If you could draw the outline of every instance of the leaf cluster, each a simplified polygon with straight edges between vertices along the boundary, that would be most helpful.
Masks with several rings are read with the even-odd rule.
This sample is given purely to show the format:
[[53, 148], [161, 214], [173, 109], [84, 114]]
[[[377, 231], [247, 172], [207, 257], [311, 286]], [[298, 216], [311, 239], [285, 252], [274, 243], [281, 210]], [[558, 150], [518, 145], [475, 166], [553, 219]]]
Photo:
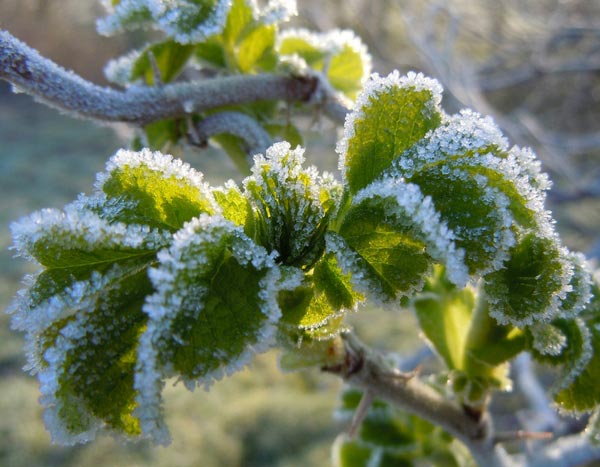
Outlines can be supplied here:
[[[99, 175], [93, 191], [60, 210], [42, 210], [12, 225], [15, 250], [41, 265], [12, 303], [13, 326], [26, 333], [29, 369], [39, 376], [45, 422], [55, 441], [69, 444], [91, 440], [101, 430], [168, 443], [161, 390], [170, 377], [179, 379], [189, 388], [208, 385], [248, 364], [254, 354], [278, 347], [283, 369], [333, 365], [344, 357], [339, 335], [345, 329], [344, 316], [366, 302], [414, 309], [421, 331], [444, 363], [453, 396], [474, 411], [484, 409], [490, 391], [509, 388], [508, 362], [522, 351], [530, 351], [540, 361], [557, 367], [560, 377], [551, 391], [558, 408], [572, 412], [593, 411], [600, 403], [599, 288], [584, 257], [563, 247], [543, 203], [550, 184], [531, 150], [511, 146], [491, 120], [466, 109], [452, 116], [441, 109], [442, 89], [437, 81], [415, 73], [366, 77], [371, 66], [362, 44], [351, 33], [316, 34], [301, 30], [278, 32], [282, 3], [271, 2], [262, 10], [252, 1], [163, 1], [123, 0], [111, 2], [101, 27], [106, 33], [151, 25], [168, 37], [108, 66], [110, 76], [125, 85], [155, 85], [176, 79], [191, 65], [220, 74], [271, 72], [307, 69], [319, 74], [327, 85], [355, 102], [337, 146], [341, 179], [304, 165], [304, 149], [280, 141], [255, 157], [244, 182], [211, 186], [188, 164], [148, 148], [118, 151]], [[371, 464], [374, 454], [402, 462], [415, 453], [447, 459], [447, 465], [463, 465], [451, 455], [447, 435], [426, 423], [380, 406], [361, 427], [361, 443], [341, 441], [336, 447], [342, 465], [359, 465], [342, 459], [357, 458]], [[191, 110], [187, 121], [164, 121], [145, 128], [145, 143], [156, 148], [182, 139], [181, 125], [191, 125], [205, 117]], [[277, 134], [277, 102], [236, 108]], [[439, 439], [438, 447], [423, 451], [418, 437]], [[235, 140], [220, 139], [236, 155], [242, 151]], [[412, 428], [407, 431], [395, 422], [399, 417]]]

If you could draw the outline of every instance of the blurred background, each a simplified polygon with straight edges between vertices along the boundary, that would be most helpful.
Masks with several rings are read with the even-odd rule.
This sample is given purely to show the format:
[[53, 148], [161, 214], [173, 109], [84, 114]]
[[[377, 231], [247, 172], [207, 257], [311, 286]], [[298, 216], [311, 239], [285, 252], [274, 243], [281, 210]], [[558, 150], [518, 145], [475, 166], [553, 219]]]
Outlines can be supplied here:
[[[377, 0], [299, 0], [300, 16], [290, 24], [323, 31], [336, 27], [354, 29], [370, 47], [376, 72], [384, 75], [395, 69], [421, 71], [439, 80], [445, 88], [444, 106], [449, 113], [466, 106], [493, 117], [513, 143], [534, 148], [555, 184], [548, 201], [566, 245], [596, 258], [600, 257], [600, 2], [585, 0]], [[339, 381], [317, 372], [282, 374], [277, 367], [277, 355], [271, 352], [258, 357], [250, 370], [216, 384], [210, 391], [190, 393], [181, 386], [167, 386], [167, 415], [173, 438], [172, 446], [160, 449], [146, 444], [123, 444], [105, 436], [88, 445], [66, 448], [52, 445], [42, 423], [36, 379], [20, 371], [24, 363], [21, 336], [10, 330], [8, 316], [1, 314], [0, 327], [0, 465], [10, 467], [75, 466], [328, 466], [332, 441], [344, 427], [332, 418]], [[33, 272], [32, 266], [11, 256], [9, 222], [44, 207], [61, 207], [89, 188], [108, 157], [127, 143], [125, 128], [98, 125], [59, 114], [24, 95], [13, 94], [7, 84], [0, 81], [0, 310], [6, 309], [24, 274]], [[107, 60], [145, 42], [144, 34], [107, 38], [96, 35], [94, 21], [102, 12], [97, 0], [1, 0], [0, 26], [59, 64], [97, 83], [106, 84], [102, 70]], [[375, 347], [408, 355], [421, 347], [411, 315], [405, 312], [369, 310], [352, 318], [360, 336]], [[323, 169], [334, 170], [337, 164], [334, 146], [337, 132], [325, 121], [314, 124], [314, 118], [306, 118], [308, 159]], [[211, 150], [199, 152], [186, 151], [181, 155], [215, 184], [239, 176], [225, 156]], [[515, 423], [514, 414], [498, 413], [500, 423]], [[519, 411], [518, 400], [507, 411]]]

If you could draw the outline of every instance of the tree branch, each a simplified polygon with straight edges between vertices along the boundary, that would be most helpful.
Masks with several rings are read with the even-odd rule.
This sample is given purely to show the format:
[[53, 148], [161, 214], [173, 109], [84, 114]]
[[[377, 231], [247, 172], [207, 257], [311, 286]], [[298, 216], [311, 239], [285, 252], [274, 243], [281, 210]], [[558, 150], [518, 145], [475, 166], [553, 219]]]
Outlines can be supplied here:
[[353, 334], [342, 334], [345, 347], [345, 355], [339, 364], [325, 367], [322, 370], [337, 375], [348, 383], [369, 392], [374, 396], [417, 415], [443, 428], [466, 445], [479, 465], [489, 467], [507, 467], [514, 464], [508, 457], [502, 447], [494, 443], [491, 422], [487, 416], [477, 417], [470, 414], [462, 408], [443, 397], [417, 377], [408, 377], [409, 375], [400, 374], [388, 365], [383, 358], [366, 347]]
[[80, 117], [103, 121], [118, 122], [127, 122], [143, 125], [170, 118], [179, 117], [227, 105], [248, 103], [264, 100], [309, 101], [319, 84], [316, 78], [287, 76], [270, 74], [235, 76], [198, 81], [170, 84], [158, 87], [133, 86], [122, 92], [90, 83], [74, 73], [60, 67], [5, 31], [0, 31], [0, 78], [9, 82], [18, 90], [31, 95], [46, 104]]
[[225, 111], [210, 115], [199, 122], [195, 126], [200, 144], [205, 143], [210, 137], [221, 134], [229, 134], [234, 135], [240, 138], [245, 142], [247, 149], [247, 154], [252, 155], [262, 153], [272, 144], [271, 136], [267, 132], [258, 122], [249, 116], [240, 112]]
[[528, 467], [573, 467], [585, 465], [590, 462], [600, 459], [600, 446], [592, 445], [587, 437], [578, 434], [560, 438], [544, 447], [533, 452], [531, 454], [527, 464]]

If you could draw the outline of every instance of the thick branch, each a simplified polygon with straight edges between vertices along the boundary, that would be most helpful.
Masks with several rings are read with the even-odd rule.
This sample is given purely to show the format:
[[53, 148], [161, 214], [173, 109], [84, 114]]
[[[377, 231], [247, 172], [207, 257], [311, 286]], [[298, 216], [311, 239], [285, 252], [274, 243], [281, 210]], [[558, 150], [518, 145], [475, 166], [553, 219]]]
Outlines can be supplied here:
[[479, 465], [490, 467], [499, 467], [511, 465], [504, 450], [493, 442], [493, 437], [490, 421], [486, 416], [481, 417], [473, 416], [462, 408], [443, 397], [416, 377], [411, 378], [401, 377], [389, 367], [381, 357], [368, 349], [351, 334], [343, 335], [345, 346], [344, 362], [339, 365], [323, 368], [324, 371], [336, 374], [352, 385], [368, 391], [374, 396], [419, 416], [443, 428], [466, 445]]
[[87, 81], [72, 72], [63, 69], [5, 31], [0, 31], [0, 78], [6, 80], [18, 89], [49, 105], [84, 118], [115, 122], [129, 122], [142, 125], [161, 120], [185, 115], [232, 104], [239, 104], [267, 100], [308, 101], [315, 91], [317, 80], [313, 78], [284, 76], [271, 74], [236, 76], [200, 81], [171, 84], [159, 87], [133, 86], [124, 91], [98, 86]]

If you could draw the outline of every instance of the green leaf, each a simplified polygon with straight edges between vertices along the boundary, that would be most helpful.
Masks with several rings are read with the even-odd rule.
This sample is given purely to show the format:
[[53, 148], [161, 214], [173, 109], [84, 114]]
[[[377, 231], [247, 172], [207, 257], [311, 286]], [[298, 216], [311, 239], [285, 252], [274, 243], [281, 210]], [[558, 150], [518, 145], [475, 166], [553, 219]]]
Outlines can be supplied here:
[[148, 150], [137, 152], [121, 150], [107, 163], [107, 173], [99, 177], [97, 186], [107, 198], [108, 202], [100, 205], [99, 209], [104, 217], [129, 223], [139, 223], [175, 231], [182, 227], [185, 222], [203, 213], [215, 213], [215, 205], [207, 185], [202, 182], [202, 175], [180, 161], [158, 152], [153, 153]]
[[[279, 296], [279, 303], [283, 313], [281, 321], [283, 329], [294, 334], [300, 331], [312, 331], [323, 330], [326, 325], [333, 323], [335, 319], [348, 310], [353, 310], [364, 297], [353, 290], [349, 276], [341, 271], [334, 256], [330, 254], [325, 256], [316, 264], [311, 272], [296, 290], [282, 292]], [[330, 338], [337, 333], [335, 328], [328, 327], [328, 334], [319, 333], [320, 338], [325, 337]], [[340, 320], [335, 323], [341, 325]]]
[[266, 350], [272, 345], [281, 313], [276, 298], [280, 292], [297, 286], [297, 281], [284, 279], [270, 255], [246, 236], [242, 229], [219, 217], [211, 217], [204, 214], [188, 223], [176, 236], [169, 251], [163, 250], [159, 256], [160, 266], [150, 271], [150, 277], [158, 292], [147, 299], [145, 310], [149, 317], [148, 327], [140, 343], [140, 370], [136, 377], [136, 386], [140, 392], [139, 402], [147, 411], [141, 420], [143, 431], [154, 432], [161, 418], [160, 380], [176, 375], [191, 388], [197, 383], [207, 386], [224, 375], [233, 373], [248, 364], [253, 354]]
[[12, 226], [17, 250], [39, 260], [44, 267], [31, 284], [12, 304], [14, 327], [27, 332], [28, 367], [39, 375], [45, 421], [54, 441], [65, 445], [91, 440], [97, 431], [105, 428], [131, 436], [141, 435], [139, 422], [134, 414], [136, 393], [133, 384], [138, 337], [147, 319], [141, 308], [145, 298], [153, 290], [146, 271], [156, 260], [156, 251], [166, 245], [170, 238], [169, 233], [156, 231], [144, 226], [109, 223], [76, 203], [66, 207], [64, 211], [44, 210]]
[[340, 229], [340, 234], [352, 250], [358, 254], [370, 275], [378, 281], [385, 300], [392, 300], [397, 298], [398, 294], [406, 294], [420, 287], [424, 275], [429, 272], [431, 265], [431, 258], [425, 253], [426, 245], [408, 231], [403, 231], [393, 225], [389, 225], [381, 220], [386, 218], [383, 207], [374, 203], [362, 203], [348, 212]]
[[569, 366], [570, 362], [566, 366], [566, 375], [562, 376], [561, 384], [555, 390], [554, 400], [561, 410], [573, 413], [590, 412], [597, 408], [600, 404], [600, 393], [598, 389], [600, 385], [600, 320], [597, 316], [585, 323], [586, 327], [589, 333], [588, 338], [591, 342], [583, 340], [583, 346], [579, 348], [568, 344], [569, 351], [579, 351], [580, 357], [573, 368]]
[[296, 55], [304, 59], [309, 66], [316, 70], [322, 70], [326, 53], [320, 47], [317, 40], [313, 40], [313, 35], [309, 31], [303, 30], [298, 31], [284, 31], [278, 39], [278, 50], [280, 55]]
[[119, 2], [109, 16], [102, 19], [98, 22], [98, 29], [100, 33], [108, 35], [127, 29], [134, 29], [151, 27], [163, 31], [167, 36], [182, 44], [196, 43], [222, 32], [227, 15], [231, 5], [229, 0], [202, 0], [161, 2], [160, 6], [151, 0], [136, 0], [138, 1]]
[[263, 57], [272, 52], [275, 44], [275, 26], [259, 26], [254, 29], [244, 37], [237, 48], [237, 62], [240, 69], [243, 73], [248, 73], [254, 70]]
[[594, 285], [591, 271], [587, 263], [584, 254], [569, 252], [566, 259], [573, 265], [573, 273], [569, 285], [571, 289], [566, 295], [561, 304], [561, 315], [567, 318], [572, 318], [578, 316], [588, 305], [593, 296], [592, 291]]
[[531, 324], [536, 321], [545, 321], [557, 315], [561, 301], [565, 296], [571, 277], [571, 269], [569, 264], [565, 259], [565, 253], [554, 238], [538, 238], [534, 232], [524, 236], [509, 252], [509, 258], [506, 262], [503, 269], [489, 274], [484, 279], [484, 289], [490, 302], [490, 314], [502, 324], [510, 323], [518, 327]]
[[183, 45], [171, 40], [168, 40], [150, 45], [141, 51], [140, 57], [133, 63], [131, 73], [131, 81], [135, 81], [141, 78], [147, 85], [159, 85], [155, 81], [154, 71], [150, 56], [153, 56], [160, 73], [160, 77], [163, 83], [167, 83], [173, 81], [183, 69], [194, 51], [194, 46], [190, 45]]
[[369, 446], [361, 444], [359, 442], [350, 440], [342, 435], [336, 439], [336, 441], [333, 446], [334, 451], [333, 460], [334, 467], [367, 467], [373, 465], [371, 459], [374, 456], [373, 449]]
[[355, 308], [359, 302], [365, 298], [362, 295], [354, 291], [351, 284], [349, 275], [342, 272], [333, 254], [329, 253], [322, 258], [314, 267], [312, 278], [316, 290], [325, 295], [327, 301], [334, 310], [341, 310], [345, 309], [350, 310]]
[[304, 150], [299, 147], [293, 150], [287, 142], [273, 144], [267, 151], [265, 156], [257, 154], [251, 176], [244, 181], [245, 192], [253, 207], [255, 222], [254, 240], [268, 250], [279, 252], [278, 261], [286, 265], [301, 267], [306, 270], [310, 269], [323, 253], [325, 245], [324, 235], [329, 221], [329, 212], [334, 206], [330, 203], [322, 203], [323, 194], [334, 192], [338, 184], [330, 177], [320, 176], [314, 167], [302, 168]]
[[[111, 224], [75, 203], [66, 207], [64, 212], [52, 209], [41, 211], [19, 221], [11, 226], [15, 247], [20, 254], [38, 261], [44, 268], [34, 277], [26, 291], [21, 294], [13, 304], [13, 308], [21, 310], [15, 317], [21, 324], [14, 323], [17, 328], [29, 331], [36, 331], [51, 324], [53, 320], [62, 318], [61, 313], [69, 313], [68, 295], [76, 282], [89, 280], [93, 274], [102, 274], [115, 264], [122, 264], [149, 256], [153, 257], [156, 250], [167, 244], [169, 237], [168, 233], [150, 229], [145, 226], [117, 224]], [[66, 298], [51, 298], [66, 293]], [[48, 306], [52, 308], [47, 317], [43, 318], [46, 314]]]
[[[452, 466], [468, 465], [471, 460], [469, 455], [456, 448], [452, 437], [440, 428], [416, 416], [397, 409], [382, 401], [376, 399], [369, 409], [359, 428], [356, 438], [351, 441], [345, 434], [337, 438], [333, 447], [334, 466], [349, 467], [353, 466], [368, 467], [372, 466], [389, 467], [421, 465]], [[335, 415], [347, 421], [352, 418], [362, 396], [361, 390], [344, 388], [341, 395], [341, 406]]]
[[365, 74], [365, 51], [353, 47], [349, 45], [344, 45], [339, 52], [332, 56], [329, 60], [327, 71], [327, 77], [330, 83], [335, 89], [340, 91], [354, 101], [358, 94], [362, 89], [362, 83], [368, 74], [368, 70]]
[[422, 296], [418, 294], [412, 302], [419, 324], [429, 343], [433, 346], [448, 368], [461, 370], [465, 369], [465, 355], [468, 332], [475, 303], [475, 294], [472, 288], [456, 289], [443, 275], [442, 270], [438, 268], [435, 275], [427, 280]]
[[143, 127], [146, 135], [147, 145], [151, 150], [165, 151], [169, 149], [171, 145], [177, 144], [183, 136], [181, 128], [182, 122], [180, 119], [172, 119], [155, 122]]
[[285, 31], [279, 36], [277, 49], [281, 58], [292, 57], [301, 58], [308, 66], [317, 71], [322, 72], [333, 88], [341, 93], [347, 98], [354, 100], [371, 70], [371, 59], [364, 44], [351, 30], [336, 30], [326, 33], [316, 33], [303, 29], [293, 29]]
[[131, 30], [145, 27], [153, 21], [152, 12], [149, 5], [145, 1], [135, 2], [130, 2], [112, 1], [113, 11], [107, 16], [97, 21], [97, 28], [99, 33], [103, 35], [113, 35], [124, 30]]
[[[557, 319], [550, 324], [542, 323], [537, 323], [530, 327], [531, 345], [531, 353], [537, 361], [560, 368], [559, 376], [552, 385], [551, 392], [555, 395], [571, 385], [589, 363], [592, 356], [592, 335], [585, 322], [580, 319]], [[559, 333], [560, 341], [558, 346], [553, 342], [548, 343], [548, 333], [552, 330]], [[547, 329], [540, 329], [542, 326]]]
[[519, 224], [526, 228], [535, 228], [542, 219], [544, 195], [531, 181], [531, 162], [514, 151], [509, 152], [506, 139], [490, 118], [483, 118], [478, 114], [468, 110], [463, 110], [458, 114], [446, 118], [442, 125], [421, 141], [400, 155], [393, 163], [391, 168], [385, 173], [389, 176], [401, 176], [410, 181], [415, 177], [427, 178], [427, 174], [440, 171], [444, 174], [459, 173], [474, 179], [484, 179], [486, 185], [502, 194], [508, 199], [507, 208]]
[[[110, 271], [97, 287], [96, 295], [86, 296], [82, 304], [87, 305], [77, 311], [77, 316], [62, 327], [46, 350], [48, 366], [40, 372], [41, 389], [46, 410], [44, 418], [55, 442], [67, 444], [89, 440], [99, 428], [106, 428], [130, 436], [137, 436], [141, 434], [140, 422], [134, 414], [136, 392], [134, 388], [134, 370], [136, 363], [138, 338], [146, 324], [146, 316], [142, 311], [142, 305], [146, 295], [153, 291], [146, 274], [148, 262], [140, 264]], [[56, 377], [56, 388], [45, 382]]]
[[476, 275], [500, 268], [507, 256], [508, 249], [514, 242], [510, 213], [505, 207], [508, 202], [505, 197], [489, 186], [486, 179], [471, 176], [468, 172], [458, 169], [450, 169], [445, 166], [433, 166], [410, 177], [410, 182], [418, 185], [424, 195], [432, 198], [435, 208], [440, 214], [442, 219], [454, 233], [456, 246], [465, 252], [464, 260], [471, 275]]
[[213, 38], [199, 44], [197, 46], [195, 50], [195, 57], [202, 62], [204, 62], [217, 68], [226, 68], [227, 66], [225, 51], [220, 41]]
[[212, 190], [213, 196], [221, 209], [222, 214], [224, 218], [234, 223], [235, 225], [244, 227], [247, 234], [252, 237], [253, 227], [252, 223], [253, 221], [252, 208], [249, 201], [234, 182], [228, 182], [225, 186]]
[[247, 0], [233, 0], [230, 8], [222, 35], [224, 41], [231, 49], [237, 43], [247, 27], [252, 24], [254, 19], [253, 14], [253, 9]]
[[356, 193], [380, 176], [400, 154], [424, 137], [427, 132], [439, 126], [441, 119], [441, 111], [439, 105], [441, 98], [441, 86], [435, 81], [413, 73], [403, 77], [396, 72], [385, 78], [375, 77], [368, 81], [358, 99], [355, 108], [346, 120], [343, 139], [339, 142], [337, 150], [340, 155], [340, 164], [351, 193]]
[[440, 220], [429, 199], [425, 199], [416, 185], [406, 184], [396, 179], [388, 179], [373, 184], [358, 193], [343, 216], [338, 232], [345, 242], [359, 256], [358, 265], [365, 272], [359, 273], [371, 278], [369, 288], [379, 290], [381, 294], [380, 300], [392, 300], [408, 294], [422, 287], [425, 275], [429, 273], [435, 260], [448, 267], [450, 277], [454, 282], [463, 286], [467, 280], [466, 268], [461, 260], [463, 253], [455, 248], [452, 233]]

